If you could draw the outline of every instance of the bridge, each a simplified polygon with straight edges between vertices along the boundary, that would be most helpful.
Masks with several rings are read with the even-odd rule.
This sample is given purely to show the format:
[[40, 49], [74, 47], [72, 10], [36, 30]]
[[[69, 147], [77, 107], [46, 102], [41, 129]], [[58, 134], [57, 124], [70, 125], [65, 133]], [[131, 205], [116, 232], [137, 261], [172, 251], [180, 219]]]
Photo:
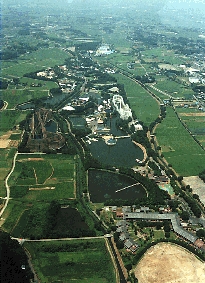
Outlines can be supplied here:
[[115, 193], [125, 190], [136, 185], [137, 185], [141, 184], [139, 182], [134, 184], [133, 184], [123, 188], [115, 191]]

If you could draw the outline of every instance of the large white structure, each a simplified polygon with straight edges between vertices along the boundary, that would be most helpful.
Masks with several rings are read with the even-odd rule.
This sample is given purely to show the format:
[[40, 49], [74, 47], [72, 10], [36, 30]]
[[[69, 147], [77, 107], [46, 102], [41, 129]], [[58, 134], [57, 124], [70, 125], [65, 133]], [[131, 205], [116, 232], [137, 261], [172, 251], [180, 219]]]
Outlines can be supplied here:
[[131, 109], [130, 109], [128, 104], [125, 104], [122, 96], [118, 95], [114, 95], [113, 98], [113, 103], [115, 108], [120, 115], [120, 118], [124, 120], [127, 120], [130, 116], [132, 119], [132, 114]]
[[113, 50], [111, 50], [109, 46], [109, 45], [106, 44], [101, 46], [97, 49], [96, 54], [96, 56], [110, 55], [111, 54], [115, 51]]

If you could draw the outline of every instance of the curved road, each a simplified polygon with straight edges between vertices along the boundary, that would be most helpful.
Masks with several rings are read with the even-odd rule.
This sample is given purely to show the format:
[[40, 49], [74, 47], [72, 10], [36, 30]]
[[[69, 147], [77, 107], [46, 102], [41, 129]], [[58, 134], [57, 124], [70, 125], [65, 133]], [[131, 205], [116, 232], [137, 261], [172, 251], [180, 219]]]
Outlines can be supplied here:
[[10, 196], [10, 187], [8, 185], [8, 180], [13, 172], [15, 167], [16, 160], [18, 153], [17, 151], [14, 156], [12, 168], [11, 170], [7, 176], [5, 180], [5, 184], [7, 192], [6, 201], [3, 208], [0, 213], [0, 217], [1, 217], [5, 210], [8, 204]]

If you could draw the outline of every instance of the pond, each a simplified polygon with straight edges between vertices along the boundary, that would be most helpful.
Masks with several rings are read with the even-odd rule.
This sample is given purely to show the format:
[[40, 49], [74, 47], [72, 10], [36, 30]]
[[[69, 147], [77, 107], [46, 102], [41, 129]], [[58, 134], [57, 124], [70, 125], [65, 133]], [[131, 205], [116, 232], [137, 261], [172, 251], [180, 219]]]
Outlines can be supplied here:
[[86, 126], [86, 120], [81, 116], [69, 116], [69, 120], [71, 121], [73, 127], [78, 128], [85, 128]]
[[118, 166], [131, 167], [137, 165], [136, 159], [143, 160], [144, 156], [144, 154], [141, 148], [137, 146], [132, 142], [131, 138], [127, 137], [129, 138], [118, 138], [116, 144], [114, 145], [107, 145], [103, 139], [99, 139], [98, 141], [91, 141], [91, 143], [87, 145], [90, 150], [93, 157], [97, 159], [100, 162], [111, 166], [120, 167]]
[[127, 176], [117, 173], [102, 170], [90, 169], [88, 172], [88, 187], [90, 195], [90, 200], [95, 203], [100, 203], [104, 202], [109, 199], [114, 199], [112, 200], [118, 199], [131, 200], [140, 199], [146, 196], [146, 192], [144, 188], [143, 188], [141, 184], [136, 184], [137, 182], [133, 179]]
[[58, 132], [57, 131], [57, 123], [55, 121], [51, 120], [48, 122], [47, 122], [45, 126], [46, 130], [46, 131], [54, 133]]

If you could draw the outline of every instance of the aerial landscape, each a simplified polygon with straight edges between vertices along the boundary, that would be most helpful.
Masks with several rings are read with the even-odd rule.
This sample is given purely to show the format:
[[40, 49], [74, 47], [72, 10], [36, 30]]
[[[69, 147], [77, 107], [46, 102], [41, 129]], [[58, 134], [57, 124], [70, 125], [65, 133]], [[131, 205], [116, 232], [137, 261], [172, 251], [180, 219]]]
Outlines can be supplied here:
[[1, 282], [83, 283], [205, 283], [205, 0], [110, 0], [9, 0], [1, 5], [0, 137], [0, 240]]

